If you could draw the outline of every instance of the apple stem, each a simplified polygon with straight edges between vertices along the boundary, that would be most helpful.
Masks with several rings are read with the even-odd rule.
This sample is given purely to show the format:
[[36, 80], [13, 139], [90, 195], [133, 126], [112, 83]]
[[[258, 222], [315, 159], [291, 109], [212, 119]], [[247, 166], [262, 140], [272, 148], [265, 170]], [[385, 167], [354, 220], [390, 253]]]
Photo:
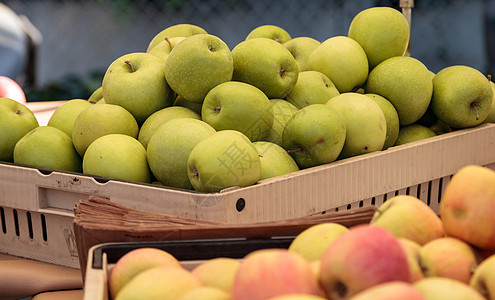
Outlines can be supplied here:
[[18, 115], [20, 115], [22, 112], [19, 110], [17, 110], [16, 113]]
[[130, 68], [131, 72], [135, 72], [135, 71], [130, 61], [128, 60], [125, 61], [125, 62]]
[[476, 113], [476, 120], [479, 120], [479, 115], [478, 110], [475, 104], [473, 103], [475, 102], [471, 103], [471, 105], [474, 109]]
[[286, 71], [282, 68], [281, 68], [279, 73], [280, 75], [280, 77], [284, 77], [286, 73]]
[[199, 173], [196, 167], [193, 171], [193, 178], [198, 178], [199, 177]]
[[490, 82], [492, 77], [492, 76], [493, 75], [489, 74], [488, 73], [487, 78]]
[[170, 49], [172, 49], [172, 45], [170, 41], [167, 37], [165, 37], [165, 41], [167, 41], [168, 45], [169, 43]]

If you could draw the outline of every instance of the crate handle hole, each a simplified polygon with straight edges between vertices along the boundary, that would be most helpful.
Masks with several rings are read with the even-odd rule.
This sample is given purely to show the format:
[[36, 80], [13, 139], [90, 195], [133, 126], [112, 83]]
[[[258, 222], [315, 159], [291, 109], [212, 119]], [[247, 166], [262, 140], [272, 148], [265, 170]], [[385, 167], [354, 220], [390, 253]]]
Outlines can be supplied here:
[[6, 222], [4, 208], [2, 207], [0, 207], [0, 215], [2, 230], [2, 231], [5, 235], [7, 232]]
[[26, 216], [28, 225], [28, 232], [30, 239], [33, 239], [34, 236], [33, 232], [32, 219], [31, 214], [28, 210], [28, 212], [26, 212]]
[[14, 223], [15, 231], [16, 236], [20, 237], [20, 230], [19, 225], [18, 214], [16, 209], [14, 209], [13, 212]]
[[47, 234], [46, 219], [44, 214], [41, 214], [41, 221], [42, 233], [43, 239], [46, 243], [47, 239]]
[[244, 198], [239, 198], [236, 203], [236, 209], [238, 212], [242, 212], [240, 211], [244, 210], [246, 204]]

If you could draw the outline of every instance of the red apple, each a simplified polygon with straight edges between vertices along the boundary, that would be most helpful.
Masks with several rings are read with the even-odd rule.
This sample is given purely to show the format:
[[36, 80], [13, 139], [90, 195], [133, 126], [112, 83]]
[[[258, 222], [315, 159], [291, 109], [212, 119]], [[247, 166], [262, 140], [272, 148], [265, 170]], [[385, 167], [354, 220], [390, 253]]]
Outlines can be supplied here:
[[17, 82], [10, 78], [5, 76], [0, 76], [0, 98], [9, 98], [14, 100], [20, 103], [24, 104], [26, 103], [26, 99], [25, 94], [23, 90]]
[[447, 235], [459, 238], [477, 247], [488, 250], [495, 248], [495, 171], [486, 167], [475, 165], [469, 165], [463, 167], [456, 172], [447, 186], [444, 195], [441, 200], [440, 215]]
[[469, 283], [471, 287], [475, 289], [483, 295], [489, 300], [495, 300], [495, 254], [483, 260], [479, 265], [474, 271], [474, 273]]
[[320, 280], [328, 298], [336, 300], [347, 299], [366, 289], [379, 284], [392, 281], [399, 281], [410, 282], [410, 268], [406, 254], [396, 237], [387, 230], [378, 226], [366, 224], [353, 227], [334, 241], [325, 251], [321, 260], [320, 273]]
[[259, 300], [269, 299], [280, 295], [297, 293], [302, 294], [319, 295], [318, 285], [312, 269], [309, 262], [297, 253], [290, 252], [286, 249], [262, 249], [249, 253], [241, 263], [235, 277], [232, 292], [232, 300], [250, 300], [254, 299]]

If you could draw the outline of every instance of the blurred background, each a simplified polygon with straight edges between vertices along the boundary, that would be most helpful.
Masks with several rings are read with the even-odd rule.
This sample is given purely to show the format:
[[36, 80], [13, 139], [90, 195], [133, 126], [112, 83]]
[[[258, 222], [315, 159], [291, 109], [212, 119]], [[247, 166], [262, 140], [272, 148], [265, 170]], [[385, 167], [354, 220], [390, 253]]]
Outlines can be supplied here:
[[[322, 41], [335, 35], [346, 35], [352, 18], [363, 9], [374, 6], [389, 6], [400, 10], [399, 1], [376, 0], [150, 0], [6, 0], [0, 2], [0, 75], [12, 77], [26, 90], [27, 101], [67, 100], [77, 98], [87, 99], [92, 92], [100, 86], [106, 68], [118, 57], [131, 52], [145, 51], [152, 38], [166, 27], [181, 23], [191, 23], [204, 28], [208, 33], [218, 36], [232, 48], [246, 37], [251, 30], [260, 25], [270, 24], [282, 27], [294, 37], [307, 36]], [[462, 64], [474, 67], [486, 74], [492, 74], [495, 70], [495, 0], [416, 0], [412, 13], [411, 41], [410, 50], [412, 56], [420, 60], [434, 72], [451, 65]]]

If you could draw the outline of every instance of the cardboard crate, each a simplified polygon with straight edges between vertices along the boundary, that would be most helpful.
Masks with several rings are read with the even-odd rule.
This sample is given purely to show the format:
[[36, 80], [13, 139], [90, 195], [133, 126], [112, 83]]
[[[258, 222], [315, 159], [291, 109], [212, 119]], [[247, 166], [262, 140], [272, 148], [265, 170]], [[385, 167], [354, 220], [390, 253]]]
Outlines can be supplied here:
[[104, 179], [73, 173], [43, 170], [0, 162], [0, 252], [52, 263], [78, 268], [78, 257], [72, 224], [74, 207], [77, 202], [92, 195], [103, 197], [135, 209], [146, 211], [169, 214], [190, 218], [240, 224], [288, 219], [331, 211], [373, 205], [379, 206], [388, 198], [398, 194], [408, 194], [416, 196], [438, 212], [441, 196], [452, 175], [461, 167], [470, 164], [482, 165], [495, 169], [495, 124], [484, 124], [475, 128], [465, 129], [363, 155], [350, 158], [261, 181], [255, 185], [242, 188], [230, 188], [220, 192], [208, 194], [153, 185]]
[[108, 275], [112, 268], [119, 259], [128, 252], [132, 250], [144, 247], [151, 247], [160, 249], [166, 251], [171, 254], [180, 261], [184, 268], [191, 270], [202, 262], [217, 257], [225, 257], [237, 259], [241, 259], [250, 252], [260, 249], [273, 248], [288, 248], [294, 237], [280, 237], [282, 238], [262, 239], [218, 239], [198, 240], [159, 242], [123, 243], [108, 243], [97, 245], [91, 248], [89, 253], [84, 284], [84, 300], [109, 300], [108, 287]]

